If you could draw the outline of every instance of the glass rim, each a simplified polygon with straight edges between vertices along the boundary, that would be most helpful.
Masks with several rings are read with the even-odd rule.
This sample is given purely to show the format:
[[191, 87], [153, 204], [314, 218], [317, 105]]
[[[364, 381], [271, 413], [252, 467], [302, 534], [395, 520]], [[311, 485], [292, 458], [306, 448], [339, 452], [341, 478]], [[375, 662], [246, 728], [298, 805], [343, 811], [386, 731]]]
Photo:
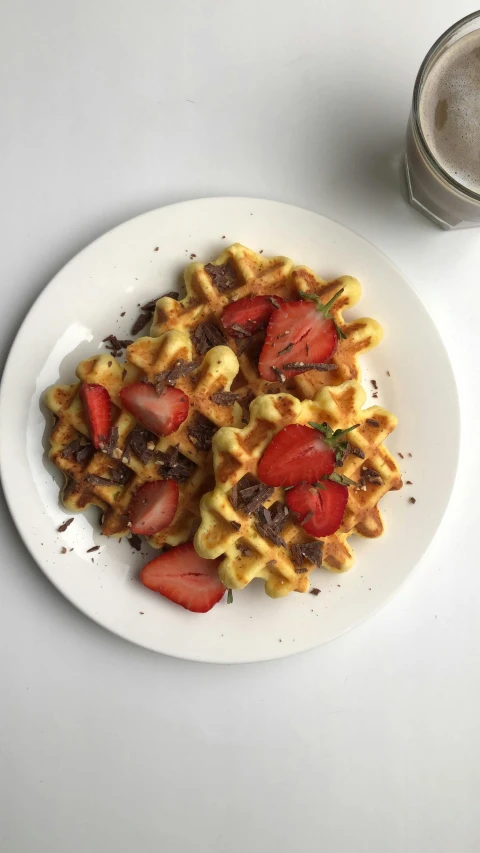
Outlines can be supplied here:
[[445, 31], [439, 37], [428, 51], [420, 67], [414, 84], [412, 110], [413, 123], [414, 129], [420, 140], [424, 154], [432, 167], [448, 184], [464, 196], [480, 203], [480, 193], [470, 190], [449, 175], [436, 160], [427, 143], [420, 124], [419, 113], [420, 91], [426, 75], [426, 71], [432, 58], [455, 31], [467, 23], [476, 19], [480, 19], [480, 9], [467, 15], [452, 25]]

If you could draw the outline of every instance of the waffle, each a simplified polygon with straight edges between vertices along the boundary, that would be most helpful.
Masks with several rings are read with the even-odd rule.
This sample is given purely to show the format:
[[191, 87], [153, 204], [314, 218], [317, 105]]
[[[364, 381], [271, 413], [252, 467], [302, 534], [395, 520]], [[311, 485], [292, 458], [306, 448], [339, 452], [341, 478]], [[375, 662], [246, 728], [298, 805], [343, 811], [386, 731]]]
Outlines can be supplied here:
[[[128, 536], [128, 512], [131, 499], [140, 485], [146, 481], [172, 477], [179, 480], [179, 501], [175, 518], [170, 526], [148, 539], [153, 547], [179, 544], [191, 538], [198, 522], [200, 496], [213, 485], [212, 455], [208, 445], [217, 426], [238, 424], [241, 411], [238, 405], [230, 406], [215, 405], [210, 399], [211, 394], [228, 389], [238, 370], [238, 362], [233, 352], [227, 347], [215, 347], [208, 352], [194, 371], [177, 379], [174, 384], [187, 394], [190, 400], [189, 415], [177, 430], [169, 436], [158, 438], [137, 425], [135, 418], [121, 407], [119, 393], [124, 386], [143, 378], [152, 380], [160, 374], [170, 372], [180, 360], [192, 362], [192, 346], [188, 336], [178, 331], [172, 331], [159, 338], [140, 338], [128, 348], [126, 364], [120, 364], [110, 355], [97, 355], [79, 364], [76, 373], [80, 381], [72, 385], [56, 385], [45, 393], [45, 402], [57, 418], [51, 437], [50, 459], [65, 473], [66, 483], [61, 496], [68, 511], [81, 511], [93, 503], [103, 511], [102, 532], [108, 536]], [[95, 450], [88, 439], [88, 430], [78, 392], [82, 382], [102, 384], [107, 390], [114, 405], [112, 433], [106, 452]], [[200, 438], [194, 432], [201, 421]]]
[[[314, 566], [308, 559], [294, 561], [291, 546], [312, 544], [319, 541], [306, 533], [289, 515], [281, 534], [287, 546], [278, 545], [259, 534], [254, 515], [243, 512], [232, 505], [232, 488], [246, 476], [256, 483], [257, 466], [265, 448], [277, 432], [289, 423], [327, 422], [333, 429], [345, 429], [357, 422], [360, 426], [349, 435], [350, 450], [338, 472], [363, 485], [359, 488], [349, 487], [349, 497], [341, 527], [336, 533], [323, 539], [323, 567], [338, 572], [348, 570], [353, 564], [353, 552], [348, 540], [353, 533], [371, 538], [378, 537], [383, 531], [383, 524], [377, 503], [386, 492], [402, 487], [401, 475], [396, 462], [383, 445], [384, 440], [396, 426], [397, 420], [391, 413], [378, 406], [362, 409], [367, 396], [358, 382], [350, 380], [339, 386], [326, 387], [317, 393], [314, 400], [301, 401], [288, 394], [258, 396], [250, 405], [250, 422], [244, 429], [224, 428], [219, 430], [213, 441], [216, 488], [204, 495], [201, 502], [202, 521], [195, 537], [195, 547], [201, 556], [212, 558], [226, 555], [219, 568], [220, 577], [226, 586], [237, 589], [245, 587], [252, 579], [259, 577], [264, 580], [266, 593], [275, 598], [286, 595], [291, 591], [307, 591], [309, 584], [309, 574]], [[276, 488], [264, 505], [271, 508], [277, 500], [284, 504], [284, 488]]]
[[[210, 323], [220, 329], [229, 346], [236, 352], [241, 367], [232, 389], [240, 393], [244, 390], [251, 397], [264, 393], [289, 392], [301, 399], [312, 399], [324, 385], [336, 385], [351, 379], [360, 379], [359, 355], [378, 345], [382, 337], [382, 327], [369, 317], [346, 323], [342, 313], [357, 303], [361, 295], [361, 284], [352, 276], [343, 276], [329, 282], [319, 279], [308, 267], [295, 267], [290, 259], [283, 257], [266, 258], [237, 243], [224, 250], [213, 263], [191, 263], [185, 270], [186, 297], [179, 301], [169, 297], [163, 297], [157, 301], [150, 335], [159, 336], [169, 329], [176, 328], [192, 335], [201, 324]], [[338, 366], [336, 371], [322, 372], [311, 370], [290, 379], [283, 383], [266, 381], [260, 378], [257, 368], [259, 352], [263, 343], [264, 333], [259, 333], [246, 340], [228, 335], [220, 324], [221, 313], [229, 302], [248, 296], [265, 295], [276, 295], [286, 299], [297, 299], [301, 292], [316, 293], [324, 304], [342, 287], [344, 291], [334, 304], [332, 315], [347, 337], [339, 341], [336, 352], [330, 360]]]

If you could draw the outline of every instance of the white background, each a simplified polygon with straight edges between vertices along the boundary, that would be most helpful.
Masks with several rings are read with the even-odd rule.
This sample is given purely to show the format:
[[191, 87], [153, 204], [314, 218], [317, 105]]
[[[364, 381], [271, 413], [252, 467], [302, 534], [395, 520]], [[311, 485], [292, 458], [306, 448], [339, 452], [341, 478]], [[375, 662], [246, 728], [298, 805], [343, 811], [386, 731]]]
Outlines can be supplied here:
[[3, 358], [29, 305], [51, 277], [71, 256], [105, 230], [142, 211], [179, 200], [210, 195], [250, 195], [287, 201], [332, 216], [374, 242], [402, 268], [433, 315], [450, 352], [459, 385], [463, 423], [463, 454], [453, 501], [430, 553], [401, 594], [370, 622], [317, 651], [275, 663], [227, 668], [186, 663], [148, 653], [110, 635], [75, 611], [46, 581], [22, 545], [2, 504], [0, 539], [0, 848], [3, 853], [158, 853], [241, 853], [255, 851], [347, 853], [464, 853], [478, 850], [480, 651], [478, 525], [478, 339], [480, 231], [442, 233], [405, 204], [400, 172], [403, 139], [415, 74], [428, 47], [449, 24], [473, 9], [469, 3], [419, 0], [242, 0], [146, 0], [126, 1], [4, 0], [0, 12], [1, 122], [0, 193], [2, 248], [0, 254], [0, 345]]

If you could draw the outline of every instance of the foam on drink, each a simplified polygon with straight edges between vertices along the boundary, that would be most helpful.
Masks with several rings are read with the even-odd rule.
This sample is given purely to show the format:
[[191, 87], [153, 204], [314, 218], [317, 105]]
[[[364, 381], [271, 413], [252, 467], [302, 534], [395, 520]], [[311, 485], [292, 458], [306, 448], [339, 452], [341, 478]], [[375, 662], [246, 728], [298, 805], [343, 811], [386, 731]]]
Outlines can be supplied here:
[[465, 35], [448, 48], [439, 57], [428, 75], [421, 92], [419, 108], [419, 120], [427, 145], [440, 166], [452, 177], [466, 188], [480, 194], [480, 30]]

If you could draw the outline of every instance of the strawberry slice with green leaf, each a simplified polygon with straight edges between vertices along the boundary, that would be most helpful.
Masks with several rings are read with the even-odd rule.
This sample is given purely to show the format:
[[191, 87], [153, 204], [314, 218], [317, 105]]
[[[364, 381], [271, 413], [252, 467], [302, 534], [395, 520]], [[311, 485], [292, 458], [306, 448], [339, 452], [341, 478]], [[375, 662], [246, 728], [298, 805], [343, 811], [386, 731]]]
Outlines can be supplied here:
[[221, 558], [213, 560], [204, 559], [197, 554], [192, 543], [187, 543], [172, 548], [151, 561], [142, 569], [140, 577], [141, 581], [145, 586], [190, 611], [200, 613], [205, 613], [221, 600], [227, 590], [218, 578], [218, 568]]
[[355, 484], [347, 478], [334, 474], [330, 478], [324, 479], [315, 485], [303, 484], [294, 487], [286, 493], [286, 501], [290, 510], [297, 514], [299, 523], [309, 535], [319, 538], [331, 535], [337, 531], [341, 525], [348, 500], [348, 484]]
[[258, 464], [258, 478], [267, 485], [288, 487], [303, 483], [315, 483], [323, 477], [332, 474], [336, 463], [340, 460], [348, 446], [348, 441], [344, 438], [346, 434], [357, 428], [357, 424], [345, 430], [332, 430], [327, 423], [319, 424], [311, 422], [309, 426], [297, 424], [288, 425], [278, 432], [266, 448]]
[[179, 492], [178, 483], [172, 480], [159, 480], [144, 483], [136, 492], [131, 502], [129, 510], [130, 529], [132, 533], [147, 536], [151, 536], [167, 527], [173, 520], [178, 506]]
[[302, 292], [300, 301], [285, 302], [272, 315], [268, 324], [265, 342], [260, 355], [258, 370], [261, 377], [267, 381], [284, 380], [311, 369], [336, 369], [336, 366], [324, 364], [335, 352], [339, 338], [347, 337], [331, 315], [330, 308], [343, 291], [343, 287], [324, 305], [316, 295]]
[[165, 436], [175, 432], [187, 417], [189, 408], [189, 400], [187, 395], [179, 389], [167, 386], [159, 394], [154, 385], [143, 382], [137, 382], [126, 386], [120, 391], [120, 398], [123, 406], [135, 417], [137, 421], [156, 435]]
[[273, 312], [283, 304], [283, 300], [277, 296], [268, 296], [261, 295], [242, 298], [227, 305], [222, 314], [221, 320], [224, 327], [229, 334], [235, 337], [243, 337], [250, 336], [267, 326]]
[[111, 430], [112, 406], [109, 394], [106, 388], [100, 384], [82, 383], [79, 394], [92, 443], [96, 449], [101, 449], [103, 445], [107, 443], [109, 439]]

